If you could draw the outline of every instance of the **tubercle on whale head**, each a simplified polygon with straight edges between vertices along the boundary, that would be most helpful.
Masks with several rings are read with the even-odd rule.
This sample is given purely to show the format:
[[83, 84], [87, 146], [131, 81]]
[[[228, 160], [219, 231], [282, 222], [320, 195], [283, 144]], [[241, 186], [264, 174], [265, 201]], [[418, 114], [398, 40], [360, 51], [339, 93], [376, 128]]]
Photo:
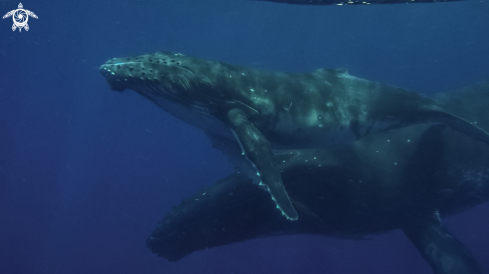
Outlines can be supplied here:
[[122, 91], [126, 89], [131, 89], [136, 90], [139, 88], [150, 87], [187, 93], [183, 96], [189, 96], [191, 92], [195, 91], [199, 80], [194, 73], [193, 65], [191, 58], [178, 53], [164, 52], [157, 52], [155, 53], [135, 56], [115, 58], [111, 59], [101, 66], [99, 70], [102, 75], [106, 78], [112, 90]]

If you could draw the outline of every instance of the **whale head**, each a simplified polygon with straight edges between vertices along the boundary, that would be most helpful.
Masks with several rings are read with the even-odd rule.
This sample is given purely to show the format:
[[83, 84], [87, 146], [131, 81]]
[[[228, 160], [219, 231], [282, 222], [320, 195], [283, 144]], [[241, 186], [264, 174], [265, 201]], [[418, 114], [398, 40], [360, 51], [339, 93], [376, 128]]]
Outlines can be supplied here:
[[197, 127], [207, 127], [215, 121], [223, 105], [226, 105], [226, 99], [221, 90], [217, 90], [214, 86], [214, 79], [209, 79], [209, 71], [216, 67], [213, 62], [170, 52], [158, 52], [149, 54], [111, 59], [100, 67], [100, 72], [106, 79], [112, 90], [123, 91], [127, 89], [134, 90], [154, 102], [169, 113]]

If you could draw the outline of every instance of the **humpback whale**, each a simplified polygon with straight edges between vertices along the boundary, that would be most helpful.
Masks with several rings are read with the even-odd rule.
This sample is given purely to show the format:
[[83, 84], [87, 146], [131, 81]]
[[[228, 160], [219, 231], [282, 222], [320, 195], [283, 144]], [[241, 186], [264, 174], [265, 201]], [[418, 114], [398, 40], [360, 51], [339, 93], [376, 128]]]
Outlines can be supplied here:
[[172, 115], [202, 129], [216, 146], [229, 156], [236, 166], [253, 176], [253, 181], [268, 190], [276, 206], [288, 220], [296, 220], [298, 216], [284, 188], [279, 170], [275, 163], [272, 149], [283, 148], [311, 148], [334, 144], [350, 143], [371, 133], [387, 131], [413, 124], [433, 122], [441, 123], [481, 141], [489, 144], [489, 134], [477, 126], [445, 111], [432, 100], [417, 93], [351, 76], [345, 69], [318, 69], [308, 73], [287, 73], [254, 69], [213, 61], [206, 60], [171, 52], [158, 52], [150, 54], [111, 59], [99, 68], [113, 90], [121, 91], [132, 89], [151, 100]]
[[[443, 226], [441, 218], [467, 209], [487, 201], [489, 197], [489, 147], [439, 124], [433, 125], [422, 124], [368, 136], [353, 143], [316, 149], [292, 150], [277, 150], [275, 156], [286, 189], [299, 215], [299, 220], [289, 223], [272, 207], [273, 203], [245, 174], [237, 173], [221, 180], [187, 198], [164, 217], [147, 241], [148, 246], [155, 253], [171, 261], [176, 261], [195, 251], [252, 239], [279, 235], [310, 234], [356, 239], [372, 234], [401, 229], [437, 274], [478, 274], [483, 273], [471, 252]], [[436, 99], [444, 108], [478, 123], [481, 127], [489, 129], [489, 113], [486, 108], [489, 103], [489, 81], [454, 93], [437, 95]]]
[[360, 5], [381, 4], [390, 4], [423, 3], [450, 2], [457, 1], [463, 1], [461, 0], [254, 0], [256, 1], [260, 1], [280, 3], [288, 4], [309, 5]]

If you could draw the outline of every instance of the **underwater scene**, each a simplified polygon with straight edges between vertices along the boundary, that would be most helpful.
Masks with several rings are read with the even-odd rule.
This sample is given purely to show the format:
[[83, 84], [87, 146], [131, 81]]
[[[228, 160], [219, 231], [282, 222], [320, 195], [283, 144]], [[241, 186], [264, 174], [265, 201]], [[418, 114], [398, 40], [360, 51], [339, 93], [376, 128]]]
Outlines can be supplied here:
[[489, 273], [489, 66], [489, 0], [442, 1], [422, 0], [180, 0], [19, 1], [0, 0], [0, 207], [0, 273], [119, 273], [321, 273], [476, 274]]

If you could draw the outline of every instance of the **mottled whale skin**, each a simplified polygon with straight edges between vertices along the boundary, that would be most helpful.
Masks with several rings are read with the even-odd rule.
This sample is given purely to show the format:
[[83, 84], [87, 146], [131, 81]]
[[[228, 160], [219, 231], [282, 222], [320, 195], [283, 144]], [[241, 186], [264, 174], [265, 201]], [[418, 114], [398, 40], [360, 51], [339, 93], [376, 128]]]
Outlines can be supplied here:
[[[279, 150], [276, 157], [285, 187], [299, 215], [298, 222], [288, 222], [274, 209], [267, 195], [256, 186], [250, 183], [251, 179], [242, 174], [235, 174], [221, 180], [186, 199], [167, 214], [146, 242], [153, 252], [173, 262], [195, 251], [261, 237], [295, 234], [316, 234], [347, 238], [358, 238], [374, 233], [380, 233], [401, 228], [437, 274], [477, 274], [482, 272], [475, 259], [464, 245], [448, 232], [441, 222], [440, 217], [457, 213], [487, 201], [489, 197], [489, 147], [442, 125], [413, 125], [399, 130], [371, 135], [353, 143], [319, 149], [295, 150]], [[489, 129], [487, 106], [489, 102], [489, 81], [468, 89], [436, 97], [444, 107]]]
[[285, 4], [308, 5], [340, 5], [338, 6], [347, 5], [361, 5], [382, 4], [404, 4], [409, 3], [407, 4], [418, 3], [431, 3], [444, 2], [463, 1], [461, 0], [253, 0], [255, 1], [259, 1], [281, 3]]
[[276, 206], [289, 220], [296, 220], [298, 216], [283, 186], [279, 171], [274, 162], [272, 148], [311, 148], [340, 143], [350, 143], [371, 133], [381, 132], [419, 123], [439, 122], [489, 144], [489, 135], [478, 127], [443, 110], [432, 100], [417, 93], [351, 76], [343, 69], [319, 69], [309, 73], [287, 73], [254, 69], [167, 52], [158, 52], [152, 54], [112, 59], [101, 66], [100, 71], [113, 90], [131, 89], [150, 99], [170, 114], [204, 130], [216, 147], [220, 148], [238, 166], [248, 173], [259, 175], [254, 180], [269, 191]]

